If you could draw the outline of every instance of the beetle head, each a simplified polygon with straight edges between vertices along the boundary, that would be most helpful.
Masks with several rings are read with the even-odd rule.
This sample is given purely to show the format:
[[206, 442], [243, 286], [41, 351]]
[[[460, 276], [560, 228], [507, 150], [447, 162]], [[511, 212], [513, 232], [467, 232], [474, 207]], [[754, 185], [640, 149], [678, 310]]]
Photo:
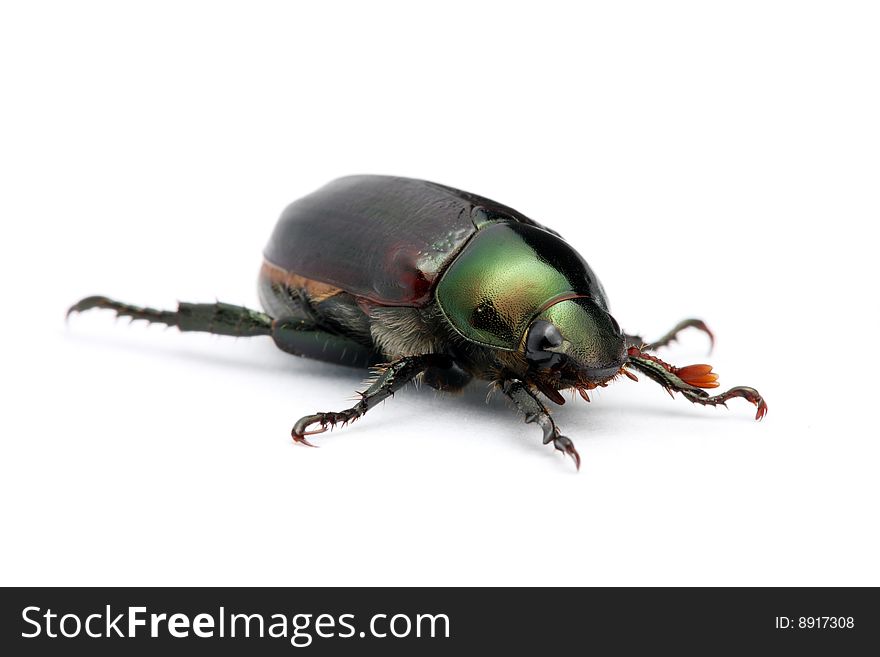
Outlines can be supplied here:
[[580, 388], [590, 388], [603, 383], [616, 375], [626, 361], [625, 338], [616, 320], [593, 300], [586, 296], [558, 301], [544, 310], [531, 322], [524, 341], [524, 351], [530, 367], [538, 377], [552, 380], [560, 387], [572, 386]]

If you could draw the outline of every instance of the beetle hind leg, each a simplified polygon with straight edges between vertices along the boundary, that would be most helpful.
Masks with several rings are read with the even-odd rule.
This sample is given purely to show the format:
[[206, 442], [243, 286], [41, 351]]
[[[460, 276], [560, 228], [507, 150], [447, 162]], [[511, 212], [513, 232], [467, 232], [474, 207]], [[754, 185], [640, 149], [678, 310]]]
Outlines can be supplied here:
[[176, 327], [182, 331], [194, 331], [238, 337], [271, 336], [279, 348], [291, 354], [362, 368], [375, 363], [380, 359], [378, 353], [370, 347], [327, 327], [308, 317], [283, 317], [276, 320], [267, 314], [244, 307], [219, 302], [210, 304], [179, 303], [176, 311], [162, 310], [131, 305], [100, 296], [84, 298], [68, 310], [68, 315], [95, 308], [114, 310], [118, 316]]
[[356, 367], [367, 367], [375, 364], [381, 360], [381, 356], [376, 350], [351, 337], [340, 333], [312, 320], [296, 318], [280, 318], [273, 323], [272, 335], [278, 348], [294, 355]]
[[264, 313], [239, 306], [219, 302], [210, 304], [179, 303], [177, 311], [169, 311], [131, 305], [100, 296], [91, 296], [83, 299], [69, 308], [67, 315], [95, 308], [109, 309], [115, 311], [118, 316], [129, 317], [133, 320], [144, 320], [151, 323], [159, 323], [176, 327], [182, 331], [198, 331], [231, 336], [246, 337], [272, 334], [273, 319]]
[[572, 458], [579, 471], [581, 459], [572, 441], [561, 433], [544, 405], [522, 380], [514, 379], [503, 381], [501, 388], [505, 395], [512, 400], [518, 409], [525, 417], [525, 423], [537, 423], [543, 431], [543, 443], [548, 444], [552, 442], [555, 449]]

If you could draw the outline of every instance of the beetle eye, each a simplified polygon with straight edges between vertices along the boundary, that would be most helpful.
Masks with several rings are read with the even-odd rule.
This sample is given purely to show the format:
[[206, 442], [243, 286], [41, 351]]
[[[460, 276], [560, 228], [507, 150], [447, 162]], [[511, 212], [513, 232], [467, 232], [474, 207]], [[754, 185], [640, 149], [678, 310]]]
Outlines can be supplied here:
[[563, 338], [558, 328], [552, 323], [542, 320], [536, 320], [531, 324], [526, 340], [526, 356], [529, 361], [549, 367], [558, 362], [560, 355], [547, 350], [559, 346], [563, 343]]

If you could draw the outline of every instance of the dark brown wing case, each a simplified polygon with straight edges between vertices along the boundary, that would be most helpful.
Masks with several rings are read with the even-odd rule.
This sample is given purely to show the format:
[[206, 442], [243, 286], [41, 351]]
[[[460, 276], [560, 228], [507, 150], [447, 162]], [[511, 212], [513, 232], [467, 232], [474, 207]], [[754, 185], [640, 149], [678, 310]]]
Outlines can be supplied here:
[[515, 210], [486, 198], [427, 181], [397, 177], [365, 175], [340, 178], [289, 205], [284, 211], [264, 252], [269, 263], [288, 272], [333, 286], [381, 305], [404, 306], [423, 306], [429, 302], [439, 273], [484, 222], [491, 221], [511, 221], [538, 225]]

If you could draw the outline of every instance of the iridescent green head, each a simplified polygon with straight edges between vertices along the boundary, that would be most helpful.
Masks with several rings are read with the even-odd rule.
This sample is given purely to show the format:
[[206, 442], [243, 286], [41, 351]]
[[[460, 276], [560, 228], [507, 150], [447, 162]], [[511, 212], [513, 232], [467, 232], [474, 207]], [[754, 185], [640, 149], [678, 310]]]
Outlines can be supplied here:
[[611, 315], [590, 298], [582, 297], [558, 301], [547, 308], [533, 319], [523, 341], [523, 351], [532, 368], [541, 371], [552, 371], [564, 382], [572, 384], [579, 383], [602, 382], [615, 375], [625, 362], [625, 341], [618, 323]]

